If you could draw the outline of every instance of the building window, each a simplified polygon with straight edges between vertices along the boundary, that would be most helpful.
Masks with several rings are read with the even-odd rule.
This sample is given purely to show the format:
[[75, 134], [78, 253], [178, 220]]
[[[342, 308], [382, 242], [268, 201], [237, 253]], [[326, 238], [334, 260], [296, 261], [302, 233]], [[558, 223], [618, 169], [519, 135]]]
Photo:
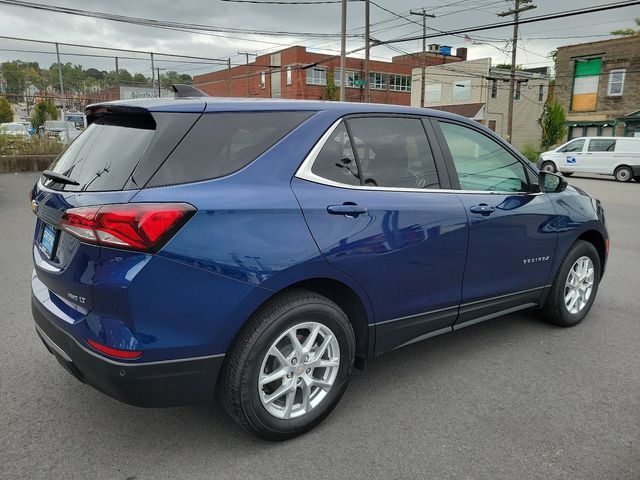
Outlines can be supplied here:
[[498, 80], [494, 78], [492, 79], [491, 80], [491, 98], [497, 98], [498, 94]]
[[521, 96], [521, 83], [520, 81], [516, 81], [514, 97], [515, 100], [520, 100]]
[[538, 100], [538, 101], [542, 102], [544, 99], [544, 85], [539, 85]]
[[327, 85], [327, 70], [322, 68], [312, 67], [307, 69], [306, 79], [306, 83], [312, 85]]
[[623, 94], [625, 75], [626, 72], [625, 69], [617, 69], [609, 72], [609, 78], [607, 92], [607, 96], [620, 96]]
[[411, 92], [411, 76], [399, 75], [390, 75], [390, 90], [396, 91]]
[[370, 77], [369, 80], [371, 89], [382, 90], [386, 90], [387, 86], [387, 76], [382, 73], [370, 73]]
[[[345, 83], [346, 87], [355, 87], [359, 88], [364, 86], [364, 82], [361, 76], [360, 72], [354, 71], [345, 71]], [[341, 69], [337, 67], [334, 71], [334, 85], [340, 86], [341, 74]]]
[[457, 101], [468, 100], [471, 96], [471, 80], [457, 80], [453, 82], [452, 95], [452, 100]]
[[263, 70], [261, 73], [260, 71], [259, 87], [260, 89], [264, 89], [266, 85], [266, 74]]
[[425, 103], [437, 103], [441, 102], [442, 94], [442, 84], [429, 84], [425, 86]]
[[292, 70], [291, 66], [287, 66], [286, 71], [286, 83], [287, 85], [291, 85], [292, 83]]

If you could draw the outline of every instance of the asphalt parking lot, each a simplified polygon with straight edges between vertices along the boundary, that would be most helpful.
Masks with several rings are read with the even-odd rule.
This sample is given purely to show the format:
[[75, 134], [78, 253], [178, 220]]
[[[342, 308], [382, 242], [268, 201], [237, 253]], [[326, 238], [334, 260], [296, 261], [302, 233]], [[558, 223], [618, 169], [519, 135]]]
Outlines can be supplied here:
[[354, 478], [515, 479], [640, 479], [640, 183], [620, 184], [605, 178], [570, 178], [570, 182], [603, 200], [611, 239], [611, 252], [608, 269], [589, 317], [579, 326], [565, 330], [540, 322], [533, 312], [513, 314], [398, 350], [370, 362], [366, 372], [357, 371], [345, 396], [331, 417], [311, 433], [286, 443], [276, 444], [258, 441], [234, 425], [219, 407], [201, 406], [156, 410], [142, 409], [121, 404], [78, 382], [58, 365], [35, 334], [29, 303], [29, 278], [32, 269], [30, 247], [34, 220], [26, 195], [38, 174], [0, 174], [0, 478], [13, 479], [113, 479], [220, 478], [341, 479]]

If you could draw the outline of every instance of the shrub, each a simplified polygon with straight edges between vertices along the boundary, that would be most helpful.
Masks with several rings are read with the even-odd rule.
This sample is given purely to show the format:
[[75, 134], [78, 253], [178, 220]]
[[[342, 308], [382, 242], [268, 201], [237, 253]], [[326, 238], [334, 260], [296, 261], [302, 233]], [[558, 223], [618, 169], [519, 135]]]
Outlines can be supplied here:
[[530, 162], [534, 164], [537, 163], [541, 153], [541, 150], [537, 148], [530, 144], [527, 144], [522, 151], [522, 153]]
[[34, 135], [30, 138], [28, 142], [24, 142], [22, 138], [13, 137], [8, 135], [0, 135], [0, 155], [58, 155], [65, 149], [65, 145], [56, 138], [39, 137]]
[[0, 123], [6, 123], [13, 122], [14, 113], [8, 100], [4, 97], [0, 97]]

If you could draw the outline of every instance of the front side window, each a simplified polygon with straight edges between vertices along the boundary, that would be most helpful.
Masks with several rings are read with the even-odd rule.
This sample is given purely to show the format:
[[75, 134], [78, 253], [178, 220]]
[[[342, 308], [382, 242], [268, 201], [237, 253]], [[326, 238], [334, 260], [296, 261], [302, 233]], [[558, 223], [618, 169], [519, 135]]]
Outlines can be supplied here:
[[616, 139], [592, 139], [589, 141], [588, 150], [590, 152], [613, 152], [615, 149]]
[[570, 142], [565, 145], [565, 146], [559, 151], [563, 153], [568, 152], [582, 152], [584, 146], [585, 140], [583, 139], [578, 139]]
[[444, 122], [438, 122], [444, 136], [457, 171], [460, 184], [463, 190], [518, 192], [530, 191], [523, 164], [505, 148], [487, 136], [470, 128], [455, 124]]
[[610, 71], [609, 75], [609, 79], [607, 93], [608, 96], [622, 96], [624, 88], [625, 73], [626, 73], [625, 69], [618, 69]]
[[332, 181], [348, 185], [362, 185], [371, 187], [432, 189], [440, 187], [433, 157], [421, 120], [414, 118], [363, 117], [351, 119], [337, 127], [316, 158], [311, 170], [316, 175]]
[[453, 83], [452, 92], [452, 101], [459, 101], [466, 100], [470, 99], [471, 93], [471, 80], [457, 80]]
[[307, 69], [306, 79], [306, 83], [312, 85], [327, 85], [327, 70], [322, 68], [312, 67]]

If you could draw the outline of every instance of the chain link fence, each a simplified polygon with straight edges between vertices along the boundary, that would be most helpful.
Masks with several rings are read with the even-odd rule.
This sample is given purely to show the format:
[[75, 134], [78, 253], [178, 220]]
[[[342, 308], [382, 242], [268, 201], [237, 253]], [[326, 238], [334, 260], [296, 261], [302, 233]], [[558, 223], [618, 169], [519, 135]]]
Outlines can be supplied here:
[[15, 118], [26, 123], [32, 120], [34, 107], [42, 100], [50, 101], [71, 120], [77, 122], [87, 104], [110, 100], [173, 96], [170, 86], [175, 83], [192, 84], [192, 76], [227, 68], [229, 60], [158, 52], [118, 49], [84, 45], [40, 41], [0, 36], [0, 96], [5, 97], [11, 103]]

